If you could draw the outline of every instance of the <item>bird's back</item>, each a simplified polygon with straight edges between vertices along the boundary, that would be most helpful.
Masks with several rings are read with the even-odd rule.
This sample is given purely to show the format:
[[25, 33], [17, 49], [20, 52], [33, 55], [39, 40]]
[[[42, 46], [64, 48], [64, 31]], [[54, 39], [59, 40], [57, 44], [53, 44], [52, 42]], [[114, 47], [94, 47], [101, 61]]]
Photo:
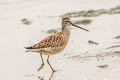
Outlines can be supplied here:
[[47, 55], [51, 55], [61, 52], [65, 47], [68, 41], [67, 39], [66, 41], [67, 37], [67, 36], [62, 33], [64, 32], [60, 32], [56, 33], [47, 37], [40, 42], [32, 46], [28, 47], [25, 48], [30, 50], [27, 50], [33, 52], [37, 52]]

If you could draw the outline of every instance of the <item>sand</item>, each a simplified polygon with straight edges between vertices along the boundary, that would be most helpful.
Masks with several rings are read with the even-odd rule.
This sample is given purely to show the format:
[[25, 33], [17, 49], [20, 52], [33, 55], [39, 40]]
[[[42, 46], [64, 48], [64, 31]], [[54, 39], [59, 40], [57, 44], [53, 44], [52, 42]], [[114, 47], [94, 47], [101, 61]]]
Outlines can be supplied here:
[[[103, 15], [96, 17], [92, 17], [93, 22], [89, 25], [83, 27], [87, 28], [90, 32], [89, 33], [79, 29], [75, 28], [71, 30], [71, 34], [69, 42], [67, 46], [64, 51], [59, 54], [54, 55], [50, 57], [50, 59], [51, 65], [58, 71], [51, 76], [51, 70], [47, 63], [46, 62], [46, 56], [44, 56], [45, 63], [45, 67], [39, 72], [37, 72], [37, 68], [41, 65], [41, 60], [39, 54], [33, 53], [26, 53], [24, 47], [32, 45], [40, 41], [45, 37], [49, 35], [50, 34], [45, 33], [47, 30], [55, 28], [55, 29], [60, 27], [61, 25], [61, 18], [58, 16], [62, 15], [67, 12], [84, 10], [105, 8], [107, 9], [115, 6], [120, 5], [120, 0], [94, 0], [90, 1], [86, 0], [50, 0], [52, 1], [46, 0], [0, 0], [0, 55], [0, 80], [38, 80], [42, 79], [47, 80], [51, 77], [52, 78], [51, 80], [120, 80], [120, 47], [109, 48], [112, 46], [120, 45], [120, 39], [115, 39], [113, 38], [120, 35], [120, 14], [108, 15]], [[28, 25], [22, 24], [21, 19], [26, 18], [32, 22], [32, 24]], [[90, 40], [100, 43], [98, 45], [94, 45], [94, 44], [91, 45], [87, 42]], [[77, 18], [75, 18], [70, 19], [73, 20]], [[82, 18], [78, 18], [76, 19], [80, 19]], [[101, 66], [103, 67], [98, 67]]]

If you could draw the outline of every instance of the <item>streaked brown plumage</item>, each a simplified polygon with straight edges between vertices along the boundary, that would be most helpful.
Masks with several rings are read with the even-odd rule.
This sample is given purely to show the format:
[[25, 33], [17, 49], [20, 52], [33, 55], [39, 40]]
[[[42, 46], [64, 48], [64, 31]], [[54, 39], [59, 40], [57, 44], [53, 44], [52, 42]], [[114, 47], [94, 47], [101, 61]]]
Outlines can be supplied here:
[[57, 32], [59, 33], [55, 33], [54, 35], [48, 36], [48, 37], [44, 39], [40, 42], [32, 46], [28, 47], [25, 48], [27, 49], [32, 49], [27, 51], [35, 52], [39, 52], [45, 55], [52, 55], [62, 51], [65, 47], [68, 41], [66, 40], [65, 39], [69, 36], [65, 37], [67, 36], [65, 35], [61, 32]]
[[42, 59], [42, 54], [47, 55], [48, 55], [48, 57], [47, 61], [53, 72], [55, 71], [52, 67], [49, 62], [49, 56], [55, 54], [59, 53], [59, 52], [63, 51], [67, 44], [69, 39], [70, 33], [69, 28], [70, 26], [74, 26], [82, 29], [88, 31], [88, 30], [81, 27], [75, 25], [70, 22], [72, 21], [68, 18], [63, 18], [62, 21], [62, 31], [60, 32], [58, 32], [54, 34], [47, 37], [40, 42], [32, 46], [28, 47], [25, 48], [28, 49], [26, 52], [30, 52], [28, 51], [32, 52], [36, 52], [40, 53], [41, 58], [42, 60], [42, 64], [38, 70], [39, 71], [43, 68], [44, 64], [43, 57]]

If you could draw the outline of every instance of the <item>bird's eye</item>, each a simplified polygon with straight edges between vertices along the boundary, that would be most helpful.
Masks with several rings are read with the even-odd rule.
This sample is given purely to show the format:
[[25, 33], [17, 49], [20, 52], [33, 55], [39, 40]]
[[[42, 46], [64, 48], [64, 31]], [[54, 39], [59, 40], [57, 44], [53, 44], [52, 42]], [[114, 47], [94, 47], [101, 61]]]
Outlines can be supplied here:
[[70, 23], [70, 21], [66, 21], [66, 23]]

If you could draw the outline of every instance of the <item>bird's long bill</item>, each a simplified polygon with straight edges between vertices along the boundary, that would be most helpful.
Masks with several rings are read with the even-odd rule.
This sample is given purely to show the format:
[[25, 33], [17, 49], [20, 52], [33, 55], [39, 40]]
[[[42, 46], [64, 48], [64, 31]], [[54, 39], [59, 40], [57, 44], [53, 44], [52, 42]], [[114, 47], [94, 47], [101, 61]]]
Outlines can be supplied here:
[[82, 29], [89, 32], [90, 31], [86, 29], [81, 27], [74, 24], [72, 24], [72, 26]]

